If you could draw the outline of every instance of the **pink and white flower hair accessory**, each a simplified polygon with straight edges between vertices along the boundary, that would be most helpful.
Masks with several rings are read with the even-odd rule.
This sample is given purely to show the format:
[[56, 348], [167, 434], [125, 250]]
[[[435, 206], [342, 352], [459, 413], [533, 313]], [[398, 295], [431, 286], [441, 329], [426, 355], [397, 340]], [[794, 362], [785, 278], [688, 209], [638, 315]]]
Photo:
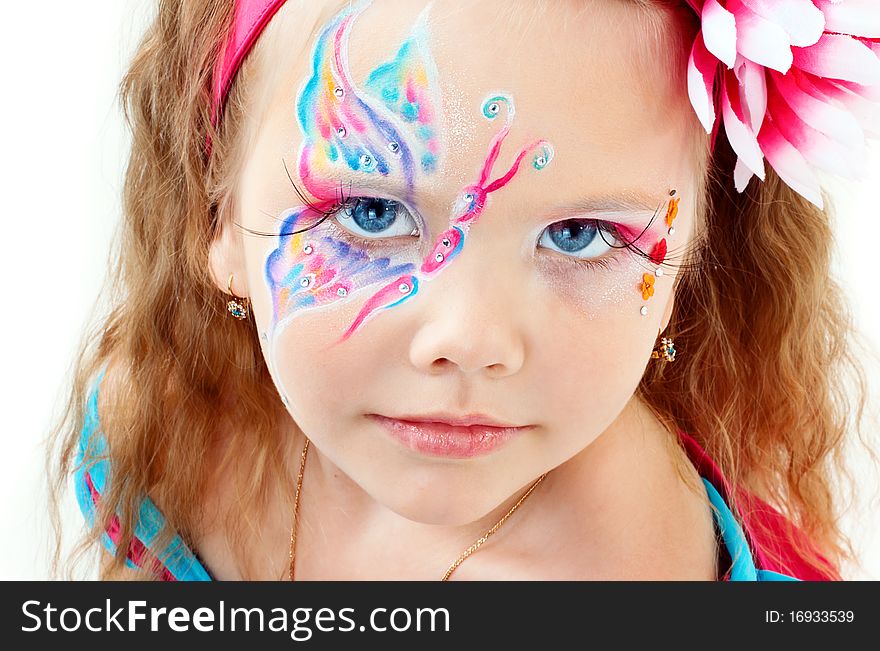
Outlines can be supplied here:
[[867, 151], [866, 136], [880, 137], [880, 0], [686, 0], [701, 17], [701, 29], [693, 45], [688, 66], [688, 90], [690, 101], [714, 146], [720, 122], [737, 157], [734, 175], [735, 188], [742, 193], [753, 176], [765, 179], [764, 157], [788, 186], [822, 209], [823, 205], [816, 169], [855, 179], [862, 179]]

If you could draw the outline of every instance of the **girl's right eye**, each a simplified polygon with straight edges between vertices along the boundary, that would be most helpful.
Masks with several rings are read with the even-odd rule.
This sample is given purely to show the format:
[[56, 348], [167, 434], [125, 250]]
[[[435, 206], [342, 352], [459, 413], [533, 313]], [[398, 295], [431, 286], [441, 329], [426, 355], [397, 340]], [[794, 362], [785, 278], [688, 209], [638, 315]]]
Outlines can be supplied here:
[[419, 236], [418, 226], [411, 212], [398, 201], [388, 199], [365, 197], [357, 197], [346, 201], [340, 208], [336, 217], [337, 223], [345, 230], [352, 234], [365, 239], [379, 239], [406, 236]]

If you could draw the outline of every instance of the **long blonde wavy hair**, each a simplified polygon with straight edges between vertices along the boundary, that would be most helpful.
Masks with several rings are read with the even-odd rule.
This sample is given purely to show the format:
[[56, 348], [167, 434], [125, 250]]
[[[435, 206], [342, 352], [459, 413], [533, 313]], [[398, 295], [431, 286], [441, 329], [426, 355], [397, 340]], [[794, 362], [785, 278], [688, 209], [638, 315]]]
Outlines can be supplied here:
[[[70, 393], [50, 440], [49, 466], [51, 509], [59, 542], [59, 501], [73, 473], [88, 391], [100, 368], [110, 364], [101, 390], [100, 423], [109, 446], [114, 478], [99, 503], [94, 527], [82, 536], [65, 567], [69, 573], [86, 551], [98, 546], [104, 524], [116, 513], [120, 524], [119, 549], [128, 549], [142, 496], [156, 497], [169, 526], [156, 543], [160, 550], [177, 531], [186, 539], [194, 539], [203, 516], [203, 498], [212, 474], [244, 456], [251, 480], [239, 488], [238, 507], [225, 515], [233, 551], [245, 578], [251, 576], [246, 551], [247, 532], [260, 526], [253, 518], [287, 467], [279, 454], [288, 416], [268, 375], [254, 327], [226, 317], [225, 301], [209, 274], [208, 250], [230, 206], [250, 61], [246, 62], [232, 89], [219, 130], [210, 124], [211, 72], [231, 20], [231, 0], [159, 0], [157, 12], [120, 86], [121, 99], [133, 139], [124, 184], [122, 217], [104, 290], [110, 313], [96, 312], [74, 361]], [[736, 490], [743, 488], [769, 502], [806, 533], [816, 546], [799, 550], [804, 560], [832, 576], [856, 554], [838, 522], [855, 485], [845, 460], [845, 442], [856, 439], [872, 454], [861, 433], [867, 393], [866, 380], [853, 348], [856, 340], [844, 295], [830, 273], [833, 244], [832, 216], [799, 197], [769, 169], [765, 183], [753, 182], [742, 196], [732, 191], [733, 151], [720, 136], [697, 197], [699, 238], [682, 267], [669, 331], [681, 353], [674, 364], [650, 364], [637, 393], [671, 430], [678, 426], [697, 438]], [[674, 31], [653, 20], [667, 60], [682, 62], [698, 26], [693, 17]], [[233, 433], [220, 468], [202, 465], [221, 428]], [[117, 575], [124, 566], [123, 553], [104, 562], [101, 576]], [[650, 12], [673, 1], [627, 0]], [[59, 544], [53, 560], [53, 574], [62, 570]], [[214, 142], [212, 156], [204, 156], [207, 136]]]

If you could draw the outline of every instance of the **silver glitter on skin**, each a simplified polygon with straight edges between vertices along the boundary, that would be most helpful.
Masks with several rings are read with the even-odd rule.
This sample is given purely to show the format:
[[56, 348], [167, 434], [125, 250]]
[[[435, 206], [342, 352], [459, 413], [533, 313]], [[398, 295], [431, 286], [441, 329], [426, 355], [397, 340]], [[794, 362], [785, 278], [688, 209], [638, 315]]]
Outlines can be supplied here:
[[[462, 98], [467, 95], [460, 89], [465, 85], [458, 83], [457, 75], [446, 73], [443, 78], [444, 85], [442, 106], [445, 126], [446, 151], [467, 151], [476, 139], [478, 121], [473, 119], [474, 109], [470, 104], [465, 104]], [[456, 184], [464, 186], [471, 182], [470, 176], [473, 174], [461, 166], [455, 166], [448, 170], [448, 176], [455, 180]]]
[[543, 282], [550, 291], [554, 292], [565, 305], [581, 314], [584, 319], [591, 321], [600, 320], [638, 312], [643, 303], [638, 287], [644, 268], [643, 261], [624, 251], [617, 251], [621, 262], [613, 263], [610, 269], [580, 269], [574, 261], [549, 262], [540, 258], [545, 254], [538, 254], [535, 263]]

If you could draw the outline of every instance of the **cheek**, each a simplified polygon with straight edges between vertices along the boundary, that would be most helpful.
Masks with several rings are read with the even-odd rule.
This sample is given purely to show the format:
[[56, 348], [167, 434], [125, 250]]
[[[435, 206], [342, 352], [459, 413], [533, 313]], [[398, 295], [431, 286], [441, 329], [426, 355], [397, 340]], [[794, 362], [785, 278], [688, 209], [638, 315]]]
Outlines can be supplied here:
[[[349, 342], [341, 338], [361, 316], [367, 304], [387, 288], [399, 291], [397, 279], [415, 269], [415, 255], [404, 253], [382, 257], [333, 237], [330, 229], [322, 227], [294, 235], [295, 223], [287, 223], [280, 232], [290, 234], [276, 238], [270, 247], [250, 251], [249, 262], [253, 260], [251, 286], [259, 289], [252, 293], [252, 304], [266, 363], [281, 397], [291, 414], [302, 427], [318, 432], [328, 418], [339, 427], [345, 414], [353, 413], [358, 399], [357, 388], [367, 386], [374, 381], [384, 347], [371, 339], [382, 327], [360, 332]], [[377, 310], [377, 316], [388, 310]]]
[[[537, 380], [546, 398], [546, 414], [568, 438], [565, 445], [583, 445], [590, 442], [610, 425], [633, 395], [649, 361], [657, 333], [657, 323], [671, 288], [671, 279], [657, 278], [665, 283], [649, 301], [644, 301], [639, 286], [644, 265], [635, 262], [600, 273], [582, 273], [577, 287], [572, 274], [565, 282], [558, 276], [553, 282], [554, 293], [547, 303], [540, 354], [536, 356]], [[652, 307], [654, 314], [644, 317], [639, 309], [646, 304]]]
[[305, 431], [314, 432], [341, 425], [347, 414], [351, 414], [359, 399], [359, 388], [369, 382], [367, 369], [376, 367], [368, 360], [358, 358], [359, 353], [366, 357], [373, 348], [357, 346], [334, 346], [339, 326], [343, 326], [347, 310], [336, 310], [336, 314], [313, 312], [305, 314], [277, 333], [270, 346], [264, 348], [265, 355], [280, 394], [293, 418]]
[[[610, 269], [579, 269], [576, 262], [560, 261], [540, 263], [541, 284], [551, 296], [552, 305], [550, 309], [556, 314], [576, 314], [581, 321], [615, 323], [626, 329], [637, 328], [653, 313], [658, 317], [663, 311], [656, 306], [664, 305], [672, 286], [673, 278], [668, 275], [656, 276], [657, 266], [646, 260], [622, 252], [616, 262], [612, 262]], [[646, 292], [645, 282], [650, 285], [653, 292]], [[648, 315], [641, 315], [642, 307], [647, 307]], [[645, 274], [651, 278], [646, 281]]]

